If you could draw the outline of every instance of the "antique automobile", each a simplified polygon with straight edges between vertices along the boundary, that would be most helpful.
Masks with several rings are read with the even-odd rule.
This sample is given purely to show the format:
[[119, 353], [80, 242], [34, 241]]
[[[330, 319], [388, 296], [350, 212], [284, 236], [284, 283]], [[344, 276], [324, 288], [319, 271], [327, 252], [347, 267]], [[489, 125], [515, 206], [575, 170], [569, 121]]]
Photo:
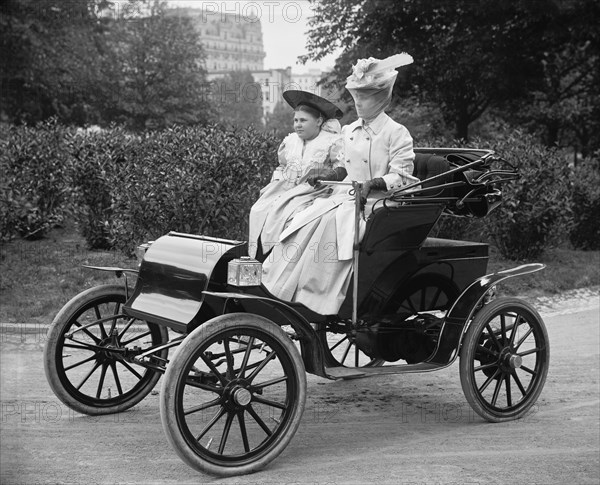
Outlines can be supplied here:
[[[496, 286], [504, 280], [543, 269], [542, 264], [528, 264], [491, 274], [487, 274], [488, 248], [487, 244], [428, 237], [440, 216], [484, 217], [501, 203], [503, 184], [519, 176], [513, 166], [490, 150], [438, 148], [417, 148], [414, 173], [422, 182], [409, 185], [378, 201], [367, 220], [363, 238], [354, 240], [353, 281], [338, 316], [317, 315], [302, 305], [278, 300], [261, 284], [261, 262], [247, 257], [247, 242], [172, 232], [140, 247], [139, 268], [95, 268], [116, 273], [125, 283], [94, 287], [80, 293], [63, 307], [52, 323], [44, 355], [46, 376], [54, 393], [76, 412], [97, 415], [121, 412], [133, 406], [149, 394], [163, 374], [159, 400], [164, 433], [180, 458], [197, 471], [224, 476], [252, 473], [264, 467], [283, 451], [299, 427], [307, 394], [306, 372], [331, 380], [431, 371], [448, 367], [459, 358], [460, 381], [468, 404], [486, 421], [501, 422], [521, 418], [535, 403], [543, 388], [549, 365], [549, 343], [545, 326], [538, 312], [522, 299], [496, 296]], [[356, 202], [356, 224], [363, 217], [360, 182], [350, 182]], [[135, 287], [127, 284], [134, 277]]]

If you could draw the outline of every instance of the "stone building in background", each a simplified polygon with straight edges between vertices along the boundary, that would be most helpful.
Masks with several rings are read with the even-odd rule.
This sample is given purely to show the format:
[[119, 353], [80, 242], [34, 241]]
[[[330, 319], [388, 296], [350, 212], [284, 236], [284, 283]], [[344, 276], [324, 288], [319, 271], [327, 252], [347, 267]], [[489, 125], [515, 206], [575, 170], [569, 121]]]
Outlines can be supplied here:
[[[321, 71], [312, 69], [303, 74], [292, 73], [291, 66], [265, 69], [264, 64], [265, 53], [264, 49], [261, 23], [258, 15], [253, 12], [250, 7], [248, 11], [233, 13], [208, 11], [192, 8], [177, 8], [170, 11], [171, 15], [190, 17], [198, 33], [206, 54], [207, 81], [212, 81], [224, 77], [233, 71], [249, 71], [254, 81], [252, 86], [239, 86], [239, 93], [217, 91], [217, 96], [236, 96], [255, 99], [262, 104], [263, 117], [273, 112], [278, 102], [283, 102], [282, 93], [288, 89], [298, 89], [308, 91], [332, 99], [334, 95], [316, 84], [322, 77]], [[260, 93], [260, 100], [256, 95]]]
[[170, 10], [171, 15], [190, 17], [198, 32], [206, 54], [206, 70], [212, 77], [236, 70], [262, 70], [265, 54], [260, 20], [250, 12], [246, 15], [205, 11], [201, 9], [187, 8], [178, 8]]

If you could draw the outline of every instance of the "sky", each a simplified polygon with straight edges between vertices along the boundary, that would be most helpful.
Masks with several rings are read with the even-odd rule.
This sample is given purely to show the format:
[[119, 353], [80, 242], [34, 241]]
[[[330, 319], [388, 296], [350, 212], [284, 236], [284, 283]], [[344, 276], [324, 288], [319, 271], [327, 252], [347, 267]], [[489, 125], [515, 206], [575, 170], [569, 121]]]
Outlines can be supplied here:
[[306, 44], [308, 27], [307, 22], [311, 14], [310, 3], [306, 0], [216, 0], [212, 1], [204, 0], [169, 0], [170, 5], [204, 9], [212, 15], [217, 15], [220, 10], [231, 14], [238, 15], [241, 22], [252, 22], [260, 18], [262, 28], [264, 48], [266, 55], [264, 62], [264, 69], [292, 67], [292, 72], [301, 73], [308, 71], [311, 67], [323, 70], [333, 67], [336, 55], [331, 55], [318, 62], [311, 62], [304, 65], [297, 63], [297, 57], [307, 53]]

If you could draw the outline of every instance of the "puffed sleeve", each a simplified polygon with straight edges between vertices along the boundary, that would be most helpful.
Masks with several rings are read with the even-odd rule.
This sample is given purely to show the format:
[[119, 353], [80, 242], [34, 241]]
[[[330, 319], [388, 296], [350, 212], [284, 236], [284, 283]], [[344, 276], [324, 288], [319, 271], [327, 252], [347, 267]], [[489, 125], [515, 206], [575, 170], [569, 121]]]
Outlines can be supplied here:
[[343, 167], [345, 166], [344, 153], [344, 147], [343, 138], [340, 136], [331, 144], [329, 152], [329, 159], [331, 164], [331, 168]]
[[418, 181], [418, 178], [412, 176], [413, 168], [413, 162], [415, 157], [413, 149], [413, 140], [408, 130], [403, 126], [396, 123], [390, 135], [390, 139], [389, 152], [390, 160], [388, 165], [389, 171], [383, 178], [389, 191]]
[[287, 160], [285, 155], [286, 153], [286, 143], [289, 144], [290, 142], [290, 138], [291, 134], [286, 136], [280, 145], [278, 149], [278, 159], [279, 163], [278, 167], [274, 171], [271, 180], [271, 182], [275, 181], [282, 180], [284, 167], [287, 165]]

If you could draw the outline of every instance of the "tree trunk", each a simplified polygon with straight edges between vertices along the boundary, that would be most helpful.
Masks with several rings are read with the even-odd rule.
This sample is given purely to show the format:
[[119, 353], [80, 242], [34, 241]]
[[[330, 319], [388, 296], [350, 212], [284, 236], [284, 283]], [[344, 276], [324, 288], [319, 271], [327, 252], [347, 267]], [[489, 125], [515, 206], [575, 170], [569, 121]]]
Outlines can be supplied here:
[[558, 142], [559, 129], [560, 127], [558, 120], [548, 120], [545, 124], [546, 131], [545, 142], [546, 147], [553, 147], [557, 146]]
[[467, 118], [463, 116], [458, 118], [455, 124], [455, 135], [456, 139], [460, 140], [469, 141], [469, 126], [470, 122]]

